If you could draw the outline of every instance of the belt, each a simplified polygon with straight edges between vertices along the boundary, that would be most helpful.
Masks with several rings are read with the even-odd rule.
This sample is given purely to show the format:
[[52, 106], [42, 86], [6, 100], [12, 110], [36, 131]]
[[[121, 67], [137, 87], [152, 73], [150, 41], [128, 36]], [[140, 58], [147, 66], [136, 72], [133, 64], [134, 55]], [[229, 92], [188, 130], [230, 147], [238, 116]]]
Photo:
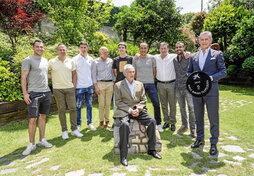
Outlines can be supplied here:
[[175, 82], [175, 78], [174, 80], [166, 81], [161, 81], [157, 80], [157, 82], [166, 84], [169, 83]]
[[112, 82], [114, 80], [97, 80], [100, 82]]

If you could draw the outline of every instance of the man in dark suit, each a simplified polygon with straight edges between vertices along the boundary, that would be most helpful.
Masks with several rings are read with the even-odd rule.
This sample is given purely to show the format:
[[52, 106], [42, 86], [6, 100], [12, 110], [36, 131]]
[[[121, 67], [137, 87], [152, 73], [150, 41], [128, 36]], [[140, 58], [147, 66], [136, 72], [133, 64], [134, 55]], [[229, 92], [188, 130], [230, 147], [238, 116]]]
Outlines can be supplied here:
[[209, 150], [210, 155], [216, 155], [218, 151], [216, 145], [218, 143], [219, 131], [219, 97], [218, 80], [219, 80], [226, 76], [226, 69], [223, 56], [221, 52], [211, 49], [210, 46], [212, 42], [212, 34], [208, 31], [200, 33], [199, 38], [200, 49], [198, 52], [191, 56], [188, 71], [188, 76], [192, 73], [197, 71], [201, 71], [209, 75], [212, 82], [212, 86], [211, 89], [207, 95], [203, 97], [193, 97], [194, 111], [196, 119], [197, 133], [197, 137], [196, 141], [192, 144], [191, 148], [197, 148], [201, 145], [204, 145], [204, 105], [206, 105], [209, 120], [210, 124], [210, 130], [211, 136], [210, 141], [211, 145], [210, 152]]
[[147, 135], [149, 139], [148, 144], [148, 154], [158, 159], [161, 159], [161, 156], [157, 153], [155, 149], [156, 141], [156, 123], [155, 119], [151, 118], [148, 114], [146, 110], [146, 99], [144, 86], [141, 82], [134, 80], [135, 74], [135, 70], [133, 66], [129, 64], [124, 66], [123, 74], [124, 72], [125, 79], [115, 84], [115, 103], [117, 108], [114, 113], [114, 118], [119, 118], [121, 124], [119, 129], [120, 137], [119, 147], [120, 149], [120, 163], [125, 166], [129, 165], [127, 159], [128, 150], [127, 145], [129, 141], [129, 131], [130, 133], [129, 124], [129, 119], [131, 118], [136, 120], [147, 127]]

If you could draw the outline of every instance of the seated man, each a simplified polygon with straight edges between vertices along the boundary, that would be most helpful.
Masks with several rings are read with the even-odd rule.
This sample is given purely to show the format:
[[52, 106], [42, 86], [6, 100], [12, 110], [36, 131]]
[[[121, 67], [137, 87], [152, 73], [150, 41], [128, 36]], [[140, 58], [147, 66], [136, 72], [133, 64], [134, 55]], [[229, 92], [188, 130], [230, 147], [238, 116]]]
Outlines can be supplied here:
[[124, 66], [123, 74], [124, 72], [125, 79], [115, 84], [115, 103], [117, 107], [114, 113], [114, 118], [120, 118], [121, 124], [119, 129], [120, 137], [119, 150], [120, 148], [120, 163], [125, 166], [129, 165], [128, 164], [127, 157], [128, 151], [127, 146], [129, 139], [129, 131], [130, 133], [129, 124], [129, 119], [134, 119], [147, 127], [147, 134], [149, 139], [148, 144], [148, 154], [158, 159], [161, 159], [161, 156], [157, 153], [155, 149], [156, 141], [156, 123], [155, 119], [151, 118], [148, 114], [146, 110], [146, 101], [145, 90], [142, 83], [134, 80], [135, 70], [133, 66], [129, 64]]

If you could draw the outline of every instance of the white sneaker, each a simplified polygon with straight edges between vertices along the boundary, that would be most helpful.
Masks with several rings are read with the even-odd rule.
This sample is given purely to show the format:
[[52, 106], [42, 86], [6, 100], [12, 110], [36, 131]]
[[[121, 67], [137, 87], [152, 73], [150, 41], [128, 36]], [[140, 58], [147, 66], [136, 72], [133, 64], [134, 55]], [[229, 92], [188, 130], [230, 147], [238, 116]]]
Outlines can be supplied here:
[[97, 128], [92, 125], [94, 124], [89, 124], [88, 127], [90, 130], [95, 131], [96, 129]]
[[81, 130], [81, 126], [79, 125], [78, 124], [77, 128], [80, 132]]
[[38, 143], [38, 147], [39, 146], [47, 148], [51, 148], [53, 145], [50, 143], [44, 138]]
[[114, 126], [108, 130], [111, 132], [114, 132]]
[[62, 139], [65, 140], [69, 138], [68, 133], [69, 132], [65, 131], [63, 132], [62, 133]]
[[80, 138], [84, 136], [82, 135], [84, 134], [80, 133], [81, 132], [77, 129], [71, 132], [72, 137], [73, 136], [79, 137]]
[[34, 144], [30, 143], [29, 144], [26, 149], [22, 152], [22, 155], [26, 155], [25, 156], [30, 154], [32, 151], [36, 150], [36, 144], [32, 145]]
[[157, 125], [157, 129], [159, 132], [163, 132], [164, 130], [161, 124], [159, 125]]

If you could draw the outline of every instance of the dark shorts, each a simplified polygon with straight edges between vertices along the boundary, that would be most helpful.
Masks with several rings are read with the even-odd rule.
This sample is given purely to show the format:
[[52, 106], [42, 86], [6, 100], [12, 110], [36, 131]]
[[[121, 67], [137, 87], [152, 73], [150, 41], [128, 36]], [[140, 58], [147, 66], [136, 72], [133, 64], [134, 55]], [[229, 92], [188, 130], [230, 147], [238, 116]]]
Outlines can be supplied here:
[[38, 114], [49, 114], [51, 102], [51, 93], [50, 91], [48, 92], [31, 92], [30, 91], [29, 96], [32, 102], [28, 105], [28, 117], [31, 118], [36, 118], [40, 115]]

